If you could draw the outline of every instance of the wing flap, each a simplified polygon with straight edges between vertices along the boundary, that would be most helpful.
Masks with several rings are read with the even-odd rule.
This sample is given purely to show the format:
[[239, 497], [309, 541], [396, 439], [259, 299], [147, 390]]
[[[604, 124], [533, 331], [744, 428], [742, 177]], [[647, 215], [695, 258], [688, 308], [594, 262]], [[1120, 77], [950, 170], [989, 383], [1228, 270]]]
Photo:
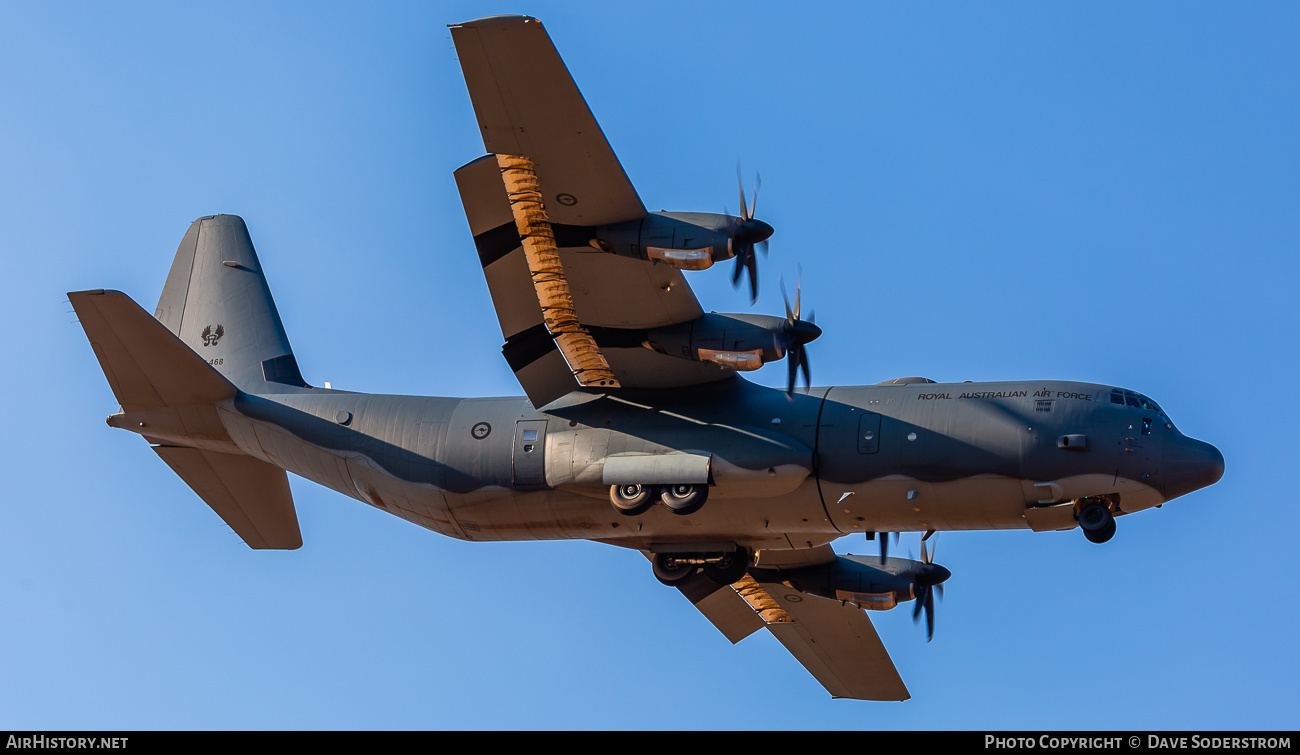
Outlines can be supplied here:
[[296, 549], [302, 546], [302, 539], [286, 471], [252, 457], [177, 446], [154, 446], [153, 450], [253, 549]]
[[[505, 342], [503, 353], [533, 405], [540, 407], [580, 386], [548, 333], [496, 157], [488, 154], [455, 170], [456, 181]], [[699, 318], [704, 313], [679, 269], [602, 252], [588, 246], [559, 246], [559, 254], [578, 318], [583, 327], [637, 329], [669, 326]], [[711, 363], [693, 361], [660, 354], [637, 345], [630, 347], [601, 347], [600, 351], [622, 387], [658, 388], [690, 386], [724, 379], [733, 374]], [[577, 243], [581, 229], [556, 227], [557, 243]]]

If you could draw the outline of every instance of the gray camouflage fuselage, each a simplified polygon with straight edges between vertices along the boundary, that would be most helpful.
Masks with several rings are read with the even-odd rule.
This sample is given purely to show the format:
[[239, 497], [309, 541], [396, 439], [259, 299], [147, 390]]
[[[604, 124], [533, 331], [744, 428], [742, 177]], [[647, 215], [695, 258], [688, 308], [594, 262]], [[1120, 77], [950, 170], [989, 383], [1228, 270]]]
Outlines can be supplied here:
[[[1120, 514], [1144, 510], [1219, 479], [1223, 460], [1212, 446], [1186, 437], [1151, 411], [1110, 403], [1111, 386], [1056, 381], [940, 384], [922, 383], [812, 389], [788, 401], [784, 392], [733, 378], [684, 394], [660, 390], [579, 394], [537, 412], [524, 398], [466, 399], [373, 395], [287, 386], [280, 393], [242, 394], [219, 412], [238, 450], [445, 535], [469, 540], [590, 539], [641, 549], [663, 542], [734, 542], [753, 549], [808, 548], [854, 532], [1029, 528], [1054, 529], [1073, 527], [1073, 506], [1052, 505], [1089, 497], [1109, 497]], [[622, 454], [661, 454], [687, 450], [714, 456], [713, 485], [709, 504], [692, 516], [675, 516], [657, 507], [637, 518], [622, 518], [610, 507], [600, 471], [606, 459]], [[1062, 436], [1087, 437], [1084, 449], [1057, 446]], [[540, 431], [531, 445], [523, 442], [524, 427]]]

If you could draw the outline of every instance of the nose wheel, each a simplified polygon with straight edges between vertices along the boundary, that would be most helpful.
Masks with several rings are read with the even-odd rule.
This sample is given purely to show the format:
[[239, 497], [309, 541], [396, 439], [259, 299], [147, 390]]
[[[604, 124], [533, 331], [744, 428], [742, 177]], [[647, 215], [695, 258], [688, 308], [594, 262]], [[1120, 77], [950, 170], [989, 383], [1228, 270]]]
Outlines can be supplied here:
[[1104, 543], [1112, 538], [1116, 530], [1116, 523], [1110, 507], [1104, 502], [1095, 501], [1082, 507], [1077, 517], [1080, 526], [1086, 538], [1092, 543]]

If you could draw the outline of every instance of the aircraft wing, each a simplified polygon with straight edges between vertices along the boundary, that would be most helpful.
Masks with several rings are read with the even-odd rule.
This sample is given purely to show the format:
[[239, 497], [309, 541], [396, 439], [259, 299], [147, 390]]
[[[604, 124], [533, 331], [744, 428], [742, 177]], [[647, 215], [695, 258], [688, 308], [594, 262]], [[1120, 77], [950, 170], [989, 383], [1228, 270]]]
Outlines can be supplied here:
[[776, 574], [757, 569], [732, 586], [719, 588], [700, 573], [679, 586], [679, 590], [734, 644], [764, 627], [776, 637], [833, 697], [885, 701], [904, 701], [911, 696], [865, 611], [829, 600], [801, 593], [767, 576]]
[[536, 164], [538, 175], [547, 191], [548, 207], [554, 223], [595, 226], [642, 218], [646, 210], [540, 21], [526, 16], [496, 16], [453, 25], [450, 30], [487, 152], [528, 157]]
[[825, 599], [801, 594], [779, 583], [756, 583], [789, 618], [784, 621], [766, 621], [765, 626], [834, 697], [886, 701], [903, 701], [911, 697], [865, 611]]
[[704, 313], [679, 269], [643, 259], [608, 253], [592, 244], [597, 226], [639, 220], [647, 213], [540, 22], [525, 16], [502, 16], [452, 26], [452, 34], [488, 154], [460, 168], [454, 173], [505, 341], [503, 354], [535, 407], [543, 405], [583, 385], [579, 368], [545, 320], [547, 309], [553, 309], [529, 260], [497, 155], [524, 157], [534, 169], [544, 210], [541, 217], [553, 234], [562, 298], [581, 324], [584, 355], [596, 353], [615, 382], [597, 384], [639, 388], [676, 388], [721, 380], [733, 374], [713, 364], [671, 357], [643, 346], [645, 330], [690, 322]]

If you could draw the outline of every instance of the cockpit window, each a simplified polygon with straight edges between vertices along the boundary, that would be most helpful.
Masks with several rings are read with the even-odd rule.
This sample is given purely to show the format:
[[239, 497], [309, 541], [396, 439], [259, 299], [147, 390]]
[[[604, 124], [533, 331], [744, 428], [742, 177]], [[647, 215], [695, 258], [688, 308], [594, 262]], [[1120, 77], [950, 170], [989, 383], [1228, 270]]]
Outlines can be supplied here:
[[1156, 402], [1141, 394], [1128, 390], [1116, 388], [1111, 391], [1111, 403], [1140, 409], [1144, 411], [1159, 413], [1162, 422], [1172, 428], [1172, 422]]

